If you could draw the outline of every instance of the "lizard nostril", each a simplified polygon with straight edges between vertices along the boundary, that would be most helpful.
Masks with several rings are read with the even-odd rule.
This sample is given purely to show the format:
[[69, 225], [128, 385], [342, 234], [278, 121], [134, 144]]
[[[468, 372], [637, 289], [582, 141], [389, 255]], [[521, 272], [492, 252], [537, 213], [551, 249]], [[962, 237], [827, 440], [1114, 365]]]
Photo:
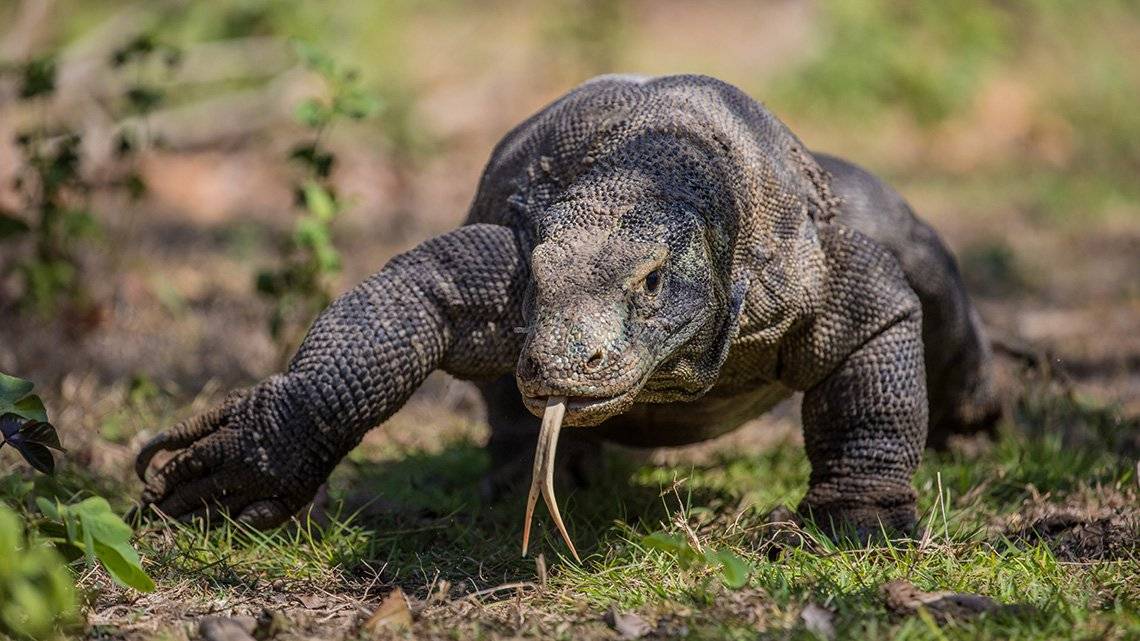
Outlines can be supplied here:
[[603, 351], [601, 349], [597, 349], [587, 360], [585, 365], [587, 370], [593, 371], [600, 367], [603, 361], [604, 355]]
[[519, 377], [524, 380], [531, 381], [539, 377], [539, 369], [538, 364], [534, 357], [530, 355], [526, 355], [521, 358], [516, 370]]

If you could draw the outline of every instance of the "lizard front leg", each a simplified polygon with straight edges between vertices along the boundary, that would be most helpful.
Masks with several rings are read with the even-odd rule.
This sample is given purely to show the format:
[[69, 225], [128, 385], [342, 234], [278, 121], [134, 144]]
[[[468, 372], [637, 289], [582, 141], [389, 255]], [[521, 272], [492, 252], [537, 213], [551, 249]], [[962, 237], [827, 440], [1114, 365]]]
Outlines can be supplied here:
[[927, 409], [920, 313], [914, 312], [884, 329], [852, 353], [837, 368], [816, 385], [805, 391], [802, 408], [805, 447], [812, 467], [808, 491], [799, 508], [801, 514], [814, 519], [817, 524], [836, 533], [853, 534], [863, 541], [885, 530], [889, 534], [909, 534], [916, 524], [916, 494], [910, 482], [920, 460], [927, 427]]
[[[223, 507], [241, 521], [263, 528], [283, 522], [309, 501], [336, 465], [368, 431], [396, 412], [432, 371], [440, 367], [463, 377], [491, 377], [513, 369], [522, 339], [513, 329], [521, 324], [521, 302], [530, 271], [513, 231], [497, 225], [470, 225], [430, 240], [391, 261], [385, 268], [338, 299], [317, 318], [285, 374], [276, 375], [247, 390], [232, 394], [222, 405], [155, 437], [142, 448], [135, 467], [146, 484], [141, 506], [154, 506], [172, 517], [187, 517]], [[152, 457], [161, 450], [177, 451], [162, 467], [148, 474]]]

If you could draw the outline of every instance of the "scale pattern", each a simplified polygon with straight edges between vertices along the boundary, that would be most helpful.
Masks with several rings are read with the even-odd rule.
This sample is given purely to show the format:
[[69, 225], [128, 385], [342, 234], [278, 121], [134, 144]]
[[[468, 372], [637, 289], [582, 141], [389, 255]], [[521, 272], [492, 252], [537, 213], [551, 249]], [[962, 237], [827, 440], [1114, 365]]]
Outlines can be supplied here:
[[[676, 444], [713, 436], [797, 390], [802, 392], [805, 441], [813, 472], [801, 513], [863, 535], [884, 526], [906, 532], [915, 522], [912, 477], [925, 443], [928, 417], [990, 417], [989, 355], [951, 257], [932, 232], [914, 243], [896, 242], [888, 230], [922, 225], [888, 187], [839, 160], [814, 156], [765, 108], [734, 87], [711, 78], [604, 76], [580, 86], [509, 132], [491, 155], [464, 226], [415, 248], [336, 301], [318, 318], [288, 370], [230, 398], [222, 406], [156, 437], [140, 454], [137, 471], [147, 482], [142, 502], [182, 518], [224, 508], [261, 527], [282, 522], [310, 499], [338, 461], [373, 427], [390, 417], [434, 369], [486, 383], [493, 442], [518, 457], [520, 444], [537, 429], [513, 392], [491, 381], [512, 375], [527, 410], [540, 415], [548, 395], [568, 397], [567, 425], [598, 426], [584, 432], [641, 445]], [[933, 304], [945, 329], [923, 328], [923, 314]], [[928, 405], [926, 380], [944, 382], [935, 407]], [[162, 449], [175, 452], [170, 460], [149, 473], [151, 458]], [[708, 408], [733, 418], [712, 429]]]

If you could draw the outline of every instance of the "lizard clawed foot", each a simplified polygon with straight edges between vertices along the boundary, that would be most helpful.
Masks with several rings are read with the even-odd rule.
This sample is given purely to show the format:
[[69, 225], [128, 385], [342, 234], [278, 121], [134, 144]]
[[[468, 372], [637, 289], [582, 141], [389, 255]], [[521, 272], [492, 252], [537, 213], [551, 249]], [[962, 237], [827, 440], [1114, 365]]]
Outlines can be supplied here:
[[[233, 393], [219, 406], [201, 415], [183, 422], [151, 439], [141, 449], [136, 462], [136, 472], [145, 485], [136, 514], [144, 518], [154, 511], [183, 522], [202, 519], [212, 526], [224, 522], [223, 514], [228, 514], [237, 522], [261, 529], [276, 526], [286, 521], [311, 499], [326, 474], [321, 463], [304, 441], [284, 432], [277, 419], [283, 414], [274, 410], [275, 389], [271, 386]], [[160, 465], [151, 465], [157, 454], [164, 451], [173, 452], [172, 456]], [[311, 475], [313, 483], [305, 482]]]

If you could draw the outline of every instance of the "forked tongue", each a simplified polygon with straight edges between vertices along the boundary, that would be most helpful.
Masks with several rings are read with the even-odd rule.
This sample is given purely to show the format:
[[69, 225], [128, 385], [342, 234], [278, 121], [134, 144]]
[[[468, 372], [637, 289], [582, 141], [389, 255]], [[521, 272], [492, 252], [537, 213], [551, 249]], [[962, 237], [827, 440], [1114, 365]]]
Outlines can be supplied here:
[[566, 409], [566, 397], [551, 396], [548, 399], [542, 422], [535, 454], [532, 480], [528, 496], [522, 545], [522, 555], [526, 556], [529, 542], [531, 525], [534, 510], [540, 490], [548, 509], [549, 513], [576, 561], [581, 562], [560, 514], [553, 487], [553, 476], [556, 448], [559, 434]]

